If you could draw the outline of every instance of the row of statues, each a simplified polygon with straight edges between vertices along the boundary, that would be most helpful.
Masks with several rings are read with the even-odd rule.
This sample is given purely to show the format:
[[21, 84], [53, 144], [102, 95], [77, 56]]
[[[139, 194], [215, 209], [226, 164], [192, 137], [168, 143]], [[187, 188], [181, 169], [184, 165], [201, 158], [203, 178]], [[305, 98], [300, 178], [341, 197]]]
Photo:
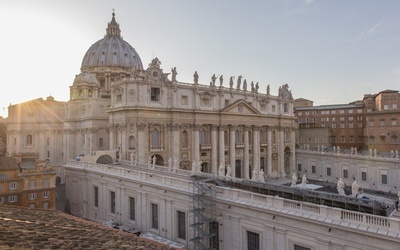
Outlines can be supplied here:
[[[357, 181], [358, 180], [354, 180], [352, 184], [351, 190], [352, 190], [351, 196], [354, 197], [358, 197], [360, 186]], [[342, 179], [343, 178], [340, 178], [337, 184], [337, 190], [340, 196], [341, 195], [346, 195], [344, 189], [345, 189], [345, 185]]]
[[[243, 76], [241, 75], [239, 76], [238, 76], [236, 88], [237, 90], [241, 90], [247, 91], [247, 81], [245, 78], [242, 87], [242, 80]], [[214, 73], [211, 78], [210, 86], [216, 86], [216, 80], [219, 79], [219, 86], [222, 87], [223, 85], [223, 79], [224, 81], [223, 75], [218, 75], [217, 77]], [[173, 82], [177, 82], [176, 76], [178, 75], [176, 68], [177, 67], [173, 67], [171, 70], [171, 81]], [[253, 80], [250, 85], [251, 85], [251, 89], [250, 89], [252, 93], [258, 93], [259, 91], [259, 83], [254, 84]], [[194, 84], [198, 84], [199, 80], [199, 76], [196, 70], [193, 76], [193, 80]], [[235, 76], [231, 76], [230, 79], [229, 84], [231, 89], [233, 88], [234, 80]], [[270, 85], [268, 85], [266, 90], [266, 94], [270, 96]]]

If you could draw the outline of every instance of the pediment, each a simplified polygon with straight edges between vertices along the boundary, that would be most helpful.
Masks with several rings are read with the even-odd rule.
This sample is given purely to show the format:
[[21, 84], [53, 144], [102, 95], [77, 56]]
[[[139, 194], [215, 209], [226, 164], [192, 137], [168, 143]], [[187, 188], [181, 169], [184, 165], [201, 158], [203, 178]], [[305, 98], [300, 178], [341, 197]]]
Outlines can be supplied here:
[[220, 111], [224, 113], [239, 114], [261, 114], [261, 113], [247, 102], [246, 101], [241, 99], [225, 107]]

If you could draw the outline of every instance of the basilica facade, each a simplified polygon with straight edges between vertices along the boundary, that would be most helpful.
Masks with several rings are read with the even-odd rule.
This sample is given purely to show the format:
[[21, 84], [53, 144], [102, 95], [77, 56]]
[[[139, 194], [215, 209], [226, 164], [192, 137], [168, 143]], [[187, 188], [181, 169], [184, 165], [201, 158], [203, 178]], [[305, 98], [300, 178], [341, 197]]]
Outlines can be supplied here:
[[[33, 152], [38, 154], [40, 159], [46, 159], [55, 165], [101, 150], [118, 150], [119, 160], [130, 160], [145, 163], [154, 159], [156, 165], [166, 166], [172, 163], [176, 168], [189, 169], [195, 166], [208, 173], [216, 173], [220, 167], [233, 169], [231, 176], [241, 178], [253, 178], [262, 169], [268, 177], [282, 177], [291, 173], [294, 168], [295, 123], [293, 111], [293, 98], [287, 84], [280, 87], [278, 96], [271, 95], [269, 88], [263, 93], [259, 88], [259, 83], [249, 82], [241, 76], [236, 77], [210, 76], [210, 82], [205, 84], [200, 82], [196, 71], [193, 76], [193, 82], [180, 82], [177, 78], [177, 69], [173, 68], [170, 73], [165, 73], [158, 58], [154, 58], [145, 69], [137, 51], [121, 37], [121, 31], [113, 13], [111, 22], [108, 23], [105, 36], [90, 47], [82, 60], [81, 70], [70, 87], [70, 100], [66, 102], [57, 102], [52, 99], [39, 101], [44, 103], [55, 102], [57, 106], [38, 104], [36, 100], [10, 106], [8, 128], [8, 155]], [[46, 116], [46, 126], [39, 121]], [[55, 110], [49, 113], [50, 108]]]

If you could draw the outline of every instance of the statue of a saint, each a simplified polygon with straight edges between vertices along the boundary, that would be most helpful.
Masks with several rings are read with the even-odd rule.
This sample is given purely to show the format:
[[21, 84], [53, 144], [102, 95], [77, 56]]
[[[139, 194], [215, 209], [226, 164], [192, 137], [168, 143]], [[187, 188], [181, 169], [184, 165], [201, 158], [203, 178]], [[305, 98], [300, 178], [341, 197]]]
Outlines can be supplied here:
[[344, 191], [345, 185], [342, 179], [343, 178], [340, 178], [337, 184], [337, 188], [339, 195], [345, 195], [345, 192]]
[[270, 95], [270, 85], [268, 83], [267, 88], [267, 93], [265, 94]]
[[357, 197], [358, 195], [359, 190], [360, 186], [357, 182], [357, 180], [354, 180], [353, 184], [352, 185], [352, 195], [353, 197]]
[[194, 159], [192, 162], [192, 170], [191, 171], [192, 175], [196, 173], [196, 162]]
[[226, 177], [231, 177], [231, 168], [229, 164], [227, 167], [227, 170]]
[[194, 84], [198, 84], [199, 75], [198, 74], [196, 70], [193, 76], [194, 80]]
[[151, 169], [151, 164], [152, 160], [151, 156], [149, 156], [148, 161], [148, 169]]
[[256, 83], [255, 92], [258, 93], [259, 87], [259, 83], [258, 82]]
[[251, 92], [254, 93], [255, 91], [254, 83], [252, 80], [251, 85]]
[[171, 156], [168, 160], [168, 172], [172, 172], [173, 161]]
[[257, 172], [256, 169], [253, 169], [252, 174], [252, 180], [257, 180], [258, 178]]
[[295, 173], [292, 174], [292, 178], [291, 187], [292, 187], [296, 186], [298, 178], [297, 179], [297, 174]]
[[222, 163], [221, 163], [218, 170], [218, 175], [221, 176], [225, 176], [225, 168]]
[[247, 91], [247, 80], [245, 79], [243, 83], [243, 90], [246, 91]]
[[215, 82], [217, 78], [214, 73], [213, 76], [211, 78], [212, 82], [212, 86], [215, 86]]
[[230, 83], [229, 81], [230, 88], [233, 88], [233, 76], [230, 77]]
[[241, 86], [241, 79], [243, 78], [241, 74], [238, 78], [237, 83], [237, 90], [240, 90]]
[[172, 82], [176, 82], [177, 80], [176, 79], [177, 73], [178, 75], [176, 68], [177, 67], [175, 67], [171, 69], [172, 75]]
[[263, 169], [260, 169], [259, 176], [259, 181], [264, 182], [265, 182], [265, 174]]
[[220, 86], [223, 86], [223, 76], [222, 74], [219, 78], [220, 84]]
[[173, 167], [172, 172], [175, 173], [176, 173], [176, 170], [179, 169], [179, 164], [178, 160], [174, 155], [173, 162]]
[[156, 158], [155, 154], [152, 159], [152, 169], [155, 169]]
[[303, 174], [302, 181], [301, 185], [302, 183], [302, 188], [306, 188], [306, 186], [308, 182], [308, 181], [305, 174]]

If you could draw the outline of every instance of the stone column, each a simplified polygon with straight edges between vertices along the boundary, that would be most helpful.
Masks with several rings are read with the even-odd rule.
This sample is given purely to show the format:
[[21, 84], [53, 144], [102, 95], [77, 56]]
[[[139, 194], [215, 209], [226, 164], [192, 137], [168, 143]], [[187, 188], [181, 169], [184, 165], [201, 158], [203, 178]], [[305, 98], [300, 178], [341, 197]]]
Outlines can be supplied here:
[[175, 124], [171, 124], [172, 142], [172, 144], [170, 144], [171, 148], [171, 155], [172, 159], [179, 159], [179, 154], [181, 145], [180, 140], [180, 136], [179, 131], [180, 133], [180, 128], [179, 124], [173, 123]]
[[272, 129], [269, 125], [267, 128], [267, 172], [268, 176], [270, 176], [272, 171], [272, 131], [271, 131]]
[[218, 174], [218, 169], [217, 152], [217, 148], [218, 150], [217, 143], [217, 127], [216, 125], [212, 125], [211, 128], [211, 173]]
[[295, 128], [292, 128], [291, 131], [291, 140], [290, 145], [292, 146], [291, 149], [292, 147], [291, 154], [292, 154], [291, 157], [291, 164], [292, 172], [296, 172], [296, 168], [295, 151]]
[[254, 126], [253, 129], [253, 169], [255, 169], [257, 173], [259, 172], [260, 168], [260, 150], [259, 133], [260, 127], [258, 126]]
[[127, 149], [128, 147], [126, 139], [127, 139], [126, 131], [127, 125], [124, 123], [120, 125], [121, 142], [120, 147], [120, 158], [121, 160], [125, 160], [128, 159], [127, 153]]
[[249, 132], [250, 126], [244, 126], [244, 177], [245, 179], [249, 179], [250, 178], [249, 175]]
[[221, 165], [225, 167], [225, 146], [224, 137], [225, 127], [227, 126], [221, 125], [219, 127], [219, 163], [218, 168], [220, 164]]
[[115, 139], [114, 135], [115, 131], [114, 126], [113, 124], [109, 124], [109, 133], [110, 143], [109, 141], [110, 148], [109, 146], [110, 150], [114, 150], [115, 143]]
[[138, 136], [137, 141], [138, 139], [137, 155], [139, 164], [140, 163], [145, 164], [147, 163], [146, 154], [149, 148], [148, 141], [146, 135], [147, 134], [146, 132], [147, 124], [143, 123], [138, 123], [137, 126]]
[[88, 153], [88, 145], [89, 147], [88, 142], [89, 137], [88, 133], [88, 129], [84, 129], [82, 133], [83, 133], [84, 141], [84, 154], [86, 155], [90, 153], [89, 151]]
[[200, 153], [199, 134], [199, 130], [201, 126], [202, 125], [195, 124], [197, 125], [193, 125], [193, 139], [194, 137], [193, 143], [194, 143], [193, 147], [194, 153], [193, 151], [194, 160], [197, 162], [199, 162], [200, 158]]
[[230, 126], [230, 145], [229, 149], [230, 155], [230, 164], [232, 171], [232, 177], [236, 177], [236, 169], [235, 162], [236, 154], [235, 156], [236, 151], [235, 142], [235, 134], [236, 126]]
[[284, 128], [280, 126], [278, 136], [278, 142], [277, 140], [278, 146], [278, 173], [282, 176], [286, 175], [285, 174], [284, 165], [284, 156], [285, 158], [284, 149], [285, 144], [284, 139]]

